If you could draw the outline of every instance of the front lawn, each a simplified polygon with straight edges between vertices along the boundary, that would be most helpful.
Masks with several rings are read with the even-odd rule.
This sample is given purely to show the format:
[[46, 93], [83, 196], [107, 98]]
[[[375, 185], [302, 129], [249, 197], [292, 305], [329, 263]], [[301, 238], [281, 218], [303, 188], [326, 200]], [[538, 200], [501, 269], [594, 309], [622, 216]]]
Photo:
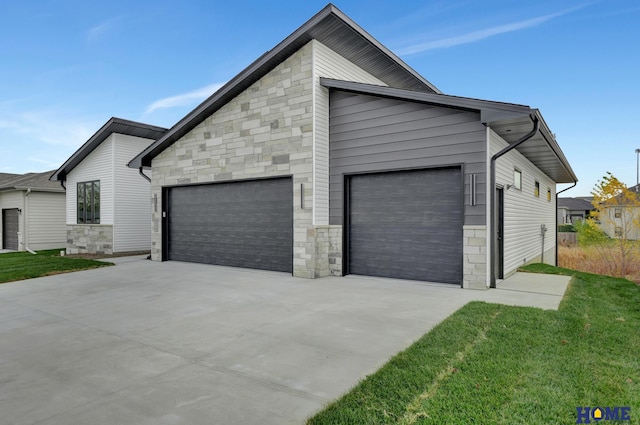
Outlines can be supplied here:
[[578, 406], [606, 407], [627, 406], [631, 407], [631, 421], [623, 423], [640, 424], [640, 287], [626, 280], [584, 273], [535, 264], [530, 270], [575, 276], [558, 311], [545, 311], [533, 308], [514, 307], [476, 302], [468, 304], [405, 350], [394, 357], [377, 372], [360, 382], [354, 389], [309, 420], [310, 424], [576, 424]]
[[36, 255], [26, 252], [5, 253], [0, 255], [0, 283], [33, 278], [75, 271], [90, 269], [112, 265], [111, 263], [76, 258], [60, 257], [60, 249], [54, 250], [37, 251]]

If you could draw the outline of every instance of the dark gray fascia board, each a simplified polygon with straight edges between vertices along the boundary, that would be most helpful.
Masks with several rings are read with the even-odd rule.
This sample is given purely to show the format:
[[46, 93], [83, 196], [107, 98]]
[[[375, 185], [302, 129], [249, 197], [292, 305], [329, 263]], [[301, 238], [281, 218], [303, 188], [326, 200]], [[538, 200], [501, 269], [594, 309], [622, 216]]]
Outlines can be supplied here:
[[[369, 94], [443, 106], [472, 111], [478, 111], [485, 115], [491, 121], [498, 117], [502, 119], [524, 116], [531, 114], [532, 110], [529, 106], [454, 96], [442, 94], [435, 94], [402, 89], [356, 82], [331, 79], [320, 77], [320, 84], [327, 88], [358, 93]], [[483, 124], [490, 121], [482, 119]]]
[[151, 140], [156, 140], [166, 133], [168, 129], [143, 123], [112, 117], [73, 154], [59, 169], [54, 172], [50, 178], [51, 181], [66, 181], [66, 175], [94, 150], [108, 137], [113, 133], [121, 134], [139, 137], [147, 138]]
[[379, 53], [379, 57], [394, 63], [402, 74], [413, 81], [413, 86], [429, 91], [440, 93], [438, 89], [370, 35], [335, 6], [330, 3], [273, 48], [262, 55], [179, 121], [160, 139], [154, 143], [130, 161], [127, 165], [131, 168], [150, 167], [152, 159], [194, 128], [201, 122], [243, 91], [275, 67], [310, 41], [314, 39], [324, 42], [334, 33], [328, 28], [336, 22], [352, 31], [354, 39], [364, 40]]
[[569, 163], [567, 159], [556, 140], [554, 134], [552, 133], [542, 115], [538, 109], [534, 109], [535, 113], [538, 119], [541, 124], [540, 132], [546, 141], [549, 147], [553, 152], [569, 174], [573, 180], [572, 183], [579, 181], [575, 173]]
[[536, 116], [541, 124], [539, 132], [554, 155], [570, 177], [574, 183], [578, 180], [567, 159], [557, 143], [553, 134], [544, 120], [539, 110], [523, 105], [454, 96], [439, 94], [426, 93], [369, 84], [323, 78], [320, 78], [320, 84], [326, 88], [365, 94], [374, 95], [460, 109], [479, 112], [481, 116], [481, 122], [486, 125], [497, 122], [519, 118], [531, 120], [531, 116]]

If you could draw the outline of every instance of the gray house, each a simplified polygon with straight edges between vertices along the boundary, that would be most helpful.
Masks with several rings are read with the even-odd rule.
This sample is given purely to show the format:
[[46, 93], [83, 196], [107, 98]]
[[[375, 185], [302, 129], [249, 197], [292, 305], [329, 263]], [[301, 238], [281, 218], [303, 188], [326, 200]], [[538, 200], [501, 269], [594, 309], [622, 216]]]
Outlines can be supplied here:
[[142, 178], [137, 171], [126, 166], [129, 159], [167, 132], [167, 129], [118, 118], [111, 118], [57, 170], [52, 174], [51, 179], [66, 187], [66, 249], [68, 254], [87, 253], [112, 254], [121, 252], [146, 251], [150, 250], [150, 183]]
[[569, 197], [558, 197], [558, 224], [572, 224], [579, 220], [584, 220], [589, 217], [594, 208], [591, 202], [592, 198], [584, 197], [577, 197], [573, 198]]
[[[539, 111], [528, 106], [445, 95], [335, 7], [330, 4], [207, 99], [128, 163], [131, 168], [152, 170], [152, 258], [157, 261], [176, 260], [282, 271], [301, 277], [354, 274], [450, 283], [469, 288], [486, 288], [530, 261], [555, 262], [556, 183], [576, 182], [575, 175]], [[545, 228], [550, 230], [542, 242]]]

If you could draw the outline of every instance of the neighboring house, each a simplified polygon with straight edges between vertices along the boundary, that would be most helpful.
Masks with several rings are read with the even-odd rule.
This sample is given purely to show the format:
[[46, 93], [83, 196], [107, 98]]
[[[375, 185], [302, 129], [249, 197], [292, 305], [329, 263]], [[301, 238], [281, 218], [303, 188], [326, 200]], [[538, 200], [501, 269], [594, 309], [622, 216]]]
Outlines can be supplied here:
[[0, 243], [0, 249], [6, 249], [22, 251], [63, 248], [66, 242], [65, 221], [65, 189], [58, 184], [49, 181], [49, 177], [53, 171], [40, 173], [14, 174], [0, 173]]
[[591, 211], [595, 210], [589, 198], [583, 198], [577, 197], [573, 198], [569, 197], [559, 197], [558, 199], [557, 224], [575, 224], [577, 221], [584, 220], [590, 217]]
[[100, 253], [109, 254], [121, 252], [146, 251], [150, 250], [150, 184], [147, 176], [143, 176], [126, 166], [128, 160], [165, 133], [167, 129], [117, 118], [112, 118], [101, 128], [68, 159], [51, 177], [51, 181], [59, 181], [67, 188], [66, 207], [66, 246], [68, 254], [85, 253]]
[[354, 274], [453, 283], [468, 288], [485, 288], [531, 261], [555, 262], [556, 183], [576, 182], [576, 176], [538, 110], [526, 106], [445, 95], [336, 8], [330, 4], [218, 90], [129, 163], [130, 168], [152, 169], [152, 259], [176, 260], [290, 272], [299, 277]]
[[[622, 237], [628, 240], [640, 240], [640, 207], [620, 202], [620, 205], [613, 205], [606, 208], [600, 218], [599, 223], [600, 227], [609, 237], [616, 238]], [[630, 192], [637, 194], [635, 195], [640, 198], [639, 186], [638, 185], [627, 188]]]

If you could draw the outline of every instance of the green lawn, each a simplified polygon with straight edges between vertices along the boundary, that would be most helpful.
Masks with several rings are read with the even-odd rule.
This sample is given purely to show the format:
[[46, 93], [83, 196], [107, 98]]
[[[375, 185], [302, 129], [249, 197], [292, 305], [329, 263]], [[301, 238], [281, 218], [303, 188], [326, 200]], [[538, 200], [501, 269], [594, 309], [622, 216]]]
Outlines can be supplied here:
[[640, 286], [626, 280], [583, 273], [541, 265], [527, 266], [528, 271], [575, 275], [558, 312], [474, 302], [467, 305], [436, 327], [407, 349], [394, 357], [377, 372], [360, 382], [354, 389], [309, 420], [311, 424], [576, 424], [578, 406], [631, 406], [631, 420], [622, 423], [640, 424]]
[[107, 266], [113, 264], [98, 261], [75, 258], [61, 257], [59, 254], [61, 249], [53, 250], [37, 251], [36, 255], [26, 252], [5, 253], [0, 255], [0, 283], [51, 275], [75, 271], [90, 269]]

